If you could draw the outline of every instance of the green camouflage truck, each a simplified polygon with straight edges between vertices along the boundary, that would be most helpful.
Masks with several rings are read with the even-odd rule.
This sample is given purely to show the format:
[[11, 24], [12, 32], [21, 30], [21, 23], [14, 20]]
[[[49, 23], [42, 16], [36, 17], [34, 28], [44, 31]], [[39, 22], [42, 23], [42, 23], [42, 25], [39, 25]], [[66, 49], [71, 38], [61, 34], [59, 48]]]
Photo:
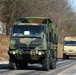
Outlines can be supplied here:
[[31, 64], [38, 63], [42, 65], [42, 69], [46, 71], [47, 71], [51, 68], [52, 69], [56, 68], [57, 54], [57, 43], [58, 39], [57, 41], [58, 32], [57, 34], [58, 30], [57, 25], [53, 23], [52, 22], [49, 18], [43, 17], [28, 17], [24, 18], [21, 18], [16, 21], [12, 27], [11, 32], [10, 43], [9, 52], [8, 50], [9, 58], [9, 68], [11, 69], [26, 68], [28, 65], [29, 62]]

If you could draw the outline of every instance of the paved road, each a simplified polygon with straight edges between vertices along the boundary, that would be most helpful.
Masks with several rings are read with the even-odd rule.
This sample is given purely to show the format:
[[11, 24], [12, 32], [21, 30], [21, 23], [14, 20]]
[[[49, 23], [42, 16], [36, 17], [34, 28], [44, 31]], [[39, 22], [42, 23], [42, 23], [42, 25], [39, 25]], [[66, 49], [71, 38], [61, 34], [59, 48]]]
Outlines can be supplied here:
[[24, 70], [9, 70], [8, 65], [8, 63], [4, 64], [1, 64], [0, 62], [0, 75], [76, 75], [76, 58], [72, 58], [68, 60], [64, 60], [60, 59], [58, 60], [56, 69], [48, 71], [42, 71], [41, 67], [43, 66], [36, 64], [31, 65], [29, 64], [28, 68]]

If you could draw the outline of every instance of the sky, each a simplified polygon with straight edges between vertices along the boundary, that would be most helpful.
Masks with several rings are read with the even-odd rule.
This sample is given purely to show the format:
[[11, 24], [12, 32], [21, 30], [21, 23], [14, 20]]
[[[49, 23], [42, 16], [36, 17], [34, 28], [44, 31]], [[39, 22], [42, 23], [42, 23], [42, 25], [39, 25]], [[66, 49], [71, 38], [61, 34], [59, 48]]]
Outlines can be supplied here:
[[71, 6], [71, 8], [74, 9], [72, 10], [76, 12], [76, 0], [68, 0], [68, 1]]

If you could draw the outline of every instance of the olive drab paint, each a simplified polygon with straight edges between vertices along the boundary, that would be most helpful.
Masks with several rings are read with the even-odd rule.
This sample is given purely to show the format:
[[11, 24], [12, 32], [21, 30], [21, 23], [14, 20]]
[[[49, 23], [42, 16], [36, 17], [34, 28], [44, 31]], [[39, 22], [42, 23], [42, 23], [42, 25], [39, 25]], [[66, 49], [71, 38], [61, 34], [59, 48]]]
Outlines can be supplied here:
[[[20, 35], [16, 37], [11, 35], [10, 41], [10, 45], [8, 53], [10, 58], [9, 61], [12, 62], [12, 61], [18, 64], [19, 63], [25, 62], [26, 63], [41, 63], [46, 56], [48, 49], [49, 51], [49, 53], [51, 57], [50, 58], [55, 55], [52, 55], [53, 53], [52, 54], [50, 53], [55, 50], [57, 53], [57, 45], [58, 39], [57, 41], [58, 33], [58, 28], [56, 24], [52, 23], [52, 22], [49, 18], [43, 17], [24, 17], [26, 18], [21, 18], [19, 19], [13, 24], [12, 29], [13, 29], [13, 26], [26, 26], [26, 25], [30, 27], [31, 26], [35, 26], [33, 25], [37, 26], [40, 25], [44, 27], [44, 29], [41, 33], [41, 35], [42, 35], [44, 36], [36, 37], [38, 36], [34, 37], [30, 38], [31, 37], [22, 36], [20, 33]], [[27, 31], [27, 36], [29, 33], [29, 31]], [[13, 31], [15, 30], [12, 30], [11, 34]]]

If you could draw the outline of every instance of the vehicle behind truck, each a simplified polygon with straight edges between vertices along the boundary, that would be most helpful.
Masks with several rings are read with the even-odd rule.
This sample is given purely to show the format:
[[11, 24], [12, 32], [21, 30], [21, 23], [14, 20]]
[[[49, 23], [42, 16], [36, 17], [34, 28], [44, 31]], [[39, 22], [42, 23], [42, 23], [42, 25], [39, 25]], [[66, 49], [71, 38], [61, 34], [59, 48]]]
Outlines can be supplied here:
[[29, 62], [31, 64], [38, 63], [42, 65], [42, 69], [48, 71], [51, 67], [51, 69], [55, 69], [56, 68], [57, 52], [57, 44], [58, 40], [57, 39], [58, 35], [57, 31], [58, 33], [58, 29], [56, 24], [52, 23], [52, 22], [49, 18], [41, 17], [28, 17], [24, 18], [21, 18], [16, 21], [12, 27], [11, 32], [10, 43], [9, 52], [8, 50], [9, 58], [9, 68], [11, 69], [26, 68], [28, 65]]
[[76, 36], [68, 36], [64, 38], [64, 46], [63, 55], [63, 59], [69, 59], [69, 57], [71, 57], [76, 56]]

